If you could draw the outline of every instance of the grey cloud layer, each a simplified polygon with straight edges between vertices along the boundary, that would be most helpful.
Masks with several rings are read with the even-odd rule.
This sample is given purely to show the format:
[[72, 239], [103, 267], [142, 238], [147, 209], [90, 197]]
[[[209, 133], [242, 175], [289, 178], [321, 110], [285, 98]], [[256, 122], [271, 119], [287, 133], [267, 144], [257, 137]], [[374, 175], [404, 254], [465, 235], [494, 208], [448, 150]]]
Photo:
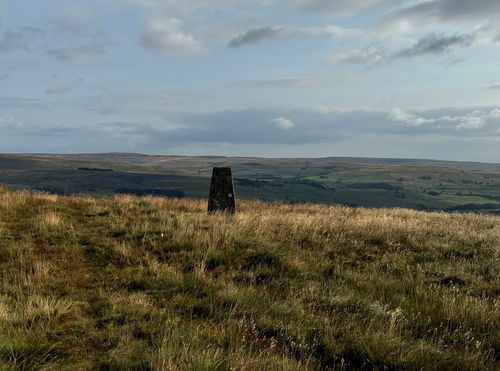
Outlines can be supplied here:
[[79, 40], [79, 42], [73, 43], [65, 43], [61, 46], [50, 48], [47, 50], [46, 54], [59, 60], [64, 62], [85, 63], [106, 53], [109, 47], [114, 44], [109, 40], [108, 35], [104, 32], [96, 32], [98, 33], [89, 34]]
[[45, 93], [48, 94], [59, 94], [68, 93], [76, 90], [82, 86], [85, 82], [84, 79], [80, 78], [78, 79], [66, 82], [59, 82], [57, 81], [52, 84], [46, 89]]
[[496, 0], [428, 0], [424, 1], [410, 0], [293, 0], [192, 0], [188, 1], [182, 0], [121, 0], [136, 4], [148, 10], [156, 12], [165, 11], [169, 13], [190, 12], [200, 9], [209, 8], [214, 9], [218, 7], [227, 9], [228, 6], [249, 4], [256, 5], [264, 5], [279, 4], [298, 11], [311, 12], [341, 16], [351, 16], [378, 6], [402, 6], [390, 14], [390, 17], [407, 18], [430, 18], [446, 20], [461, 18], [467, 19], [494, 18], [500, 11], [500, 3]]
[[216, 9], [217, 7], [226, 8], [231, 5], [256, 5], [260, 4], [265, 5], [276, 4], [280, 4], [295, 10], [318, 13], [326, 13], [340, 16], [353, 15], [381, 4], [391, 4], [398, 3], [400, 0], [357, 0], [355, 1], [349, 0], [254, 0], [155, 0], [122, 0], [131, 3], [133, 3], [151, 11], [165, 11], [170, 13], [189, 12], [206, 8]]
[[31, 47], [32, 43], [45, 36], [45, 31], [41, 29], [29, 27], [22, 27], [20, 28], [16, 28], [5, 30], [0, 30], [0, 52], [6, 53], [4, 52], [23, 51], [29, 51]]
[[328, 37], [338, 39], [352, 37], [361, 35], [362, 33], [359, 29], [347, 28], [335, 25], [327, 25], [320, 27], [302, 27], [280, 26], [278, 27], [268, 26], [253, 28], [233, 38], [228, 44], [228, 46], [234, 48], [268, 41], [279, 40], [290, 40], [301, 39], [311, 37]]
[[[345, 110], [321, 108], [316, 109], [270, 110], [254, 109], [205, 113], [180, 113], [156, 112], [163, 118], [165, 125], [142, 123], [115, 123], [95, 126], [99, 128], [107, 127], [107, 134], [111, 136], [117, 135], [122, 136], [141, 137], [151, 141], [160, 141], [164, 143], [200, 143], [204, 142], [240, 144], [244, 143], [263, 144], [302, 144], [338, 141], [345, 137], [363, 133], [411, 135], [440, 134], [459, 137], [493, 135], [500, 137], [500, 109], [492, 107], [480, 108], [447, 108], [418, 112], [411, 112], [400, 109], [395, 109], [391, 111]], [[57, 131], [64, 133], [66, 129], [76, 131], [83, 128], [56, 126]], [[286, 126], [276, 124], [285, 122], [294, 123]], [[55, 126], [51, 125], [44, 130], [53, 130]]]
[[[140, 5], [149, 11], [152, 18], [146, 25], [140, 37], [141, 44], [148, 49], [164, 51], [171, 54], [188, 55], [198, 54], [209, 46], [210, 41], [195, 38], [181, 23], [179, 19], [171, 19], [162, 23], [154, 20], [161, 11], [169, 15], [181, 11], [189, 13], [195, 10], [210, 7], [225, 9], [236, 9], [238, 5], [251, 4], [255, 6], [281, 5], [298, 12], [312, 12], [342, 16], [352, 16], [375, 7], [386, 10], [386, 17], [381, 22], [386, 26], [402, 20], [415, 20], [419, 22], [451, 20], [459, 19], [464, 20], [494, 19], [500, 12], [500, 0], [429, 0], [425, 1], [407, 0], [361, 0], [357, 1], [347, 0], [252, 0], [193, 0], [188, 3], [177, 0], [124, 0]], [[360, 48], [358, 42], [355, 49], [341, 52], [329, 59], [332, 63], [359, 63], [371, 68], [383, 61], [397, 58], [444, 54], [454, 49], [470, 47], [474, 40], [474, 34], [455, 34], [431, 33], [417, 41], [414, 45], [402, 50], [391, 51], [386, 45], [376, 46], [383, 37], [376, 33], [381, 31], [374, 29], [365, 33], [336, 26], [310, 27], [300, 27], [288, 25], [263, 25], [256, 22], [255, 26], [235, 34], [226, 41], [229, 47], [236, 48], [269, 41], [298, 39], [308, 37], [356, 35], [360, 38], [356, 41], [369, 39], [370, 48]], [[395, 6], [402, 6], [394, 11]], [[205, 34], [198, 31], [199, 35]]]
[[397, 57], [412, 57], [426, 55], [436, 55], [445, 53], [456, 48], [465, 48], [470, 47], [474, 39], [474, 35], [459, 35], [447, 36], [440, 34], [435, 34], [433, 33], [420, 39], [415, 45], [410, 48], [402, 50], [395, 55]]
[[[473, 43], [475, 36], [472, 34], [468, 34], [447, 36], [442, 34], [432, 33], [421, 38], [411, 47], [397, 51], [391, 54], [382, 47], [370, 47], [363, 49], [359, 49], [337, 55], [330, 58], [326, 61], [333, 64], [344, 63], [361, 64], [368, 68], [372, 68], [382, 63], [403, 58], [409, 58], [425, 56], [433, 56], [445, 54], [455, 50], [469, 48]], [[445, 67], [449, 68], [459, 63], [465, 61], [461, 58], [449, 60], [444, 62]]]
[[[112, 112], [109, 121], [99, 124], [87, 124], [83, 123], [70, 125], [47, 123], [34, 123], [30, 120], [19, 120], [14, 113], [0, 117], [0, 122], [4, 135], [0, 139], [0, 143], [6, 150], [17, 143], [17, 150], [23, 150], [22, 143], [31, 143], [31, 150], [46, 151], [119, 151], [130, 150], [147, 153], [167, 153], [169, 148], [181, 148], [185, 146], [218, 146], [224, 144], [248, 146], [288, 146], [307, 145], [311, 146], [340, 143], [368, 135], [376, 136], [384, 143], [384, 136], [392, 137], [397, 136], [402, 141], [413, 141], [420, 137], [438, 136], [447, 138], [449, 145], [453, 146], [453, 141], [474, 140], [477, 145], [483, 141], [500, 140], [500, 109], [494, 107], [446, 108], [417, 112], [395, 109], [391, 111], [347, 110], [321, 108], [281, 110], [275, 109], [253, 109], [194, 114], [190, 113], [156, 112], [155, 124], [147, 122], [114, 120]], [[37, 102], [0, 98], [0, 106], [16, 104], [20, 108]]]
[[[257, 109], [193, 114], [163, 114], [167, 122], [179, 123], [177, 128], [164, 131], [154, 129], [156, 137], [173, 143], [186, 142], [224, 142], [238, 144], [246, 143], [261, 144], [301, 144], [339, 141], [345, 137], [364, 133], [411, 135], [439, 134], [459, 137], [491, 135], [500, 136], [500, 109], [493, 107], [481, 108], [447, 108], [418, 112], [409, 112], [399, 109], [390, 112], [382, 111], [322, 109], [266, 110]], [[276, 125], [277, 119], [288, 120], [294, 124], [284, 130], [283, 126]]]
[[81, 64], [89, 62], [105, 54], [109, 48], [115, 44], [110, 40], [106, 31], [94, 24], [91, 15], [83, 11], [70, 11], [60, 15], [52, 20], [53, 28], [50, 32], [50, 41], [46, 53], [48, 55], [63, 62], [68, 62], [77, 64]]
[[380, 4], [385, 3], [394, 3], [394, 0], [355, 0], [357, 1], [347, 0], [293, 0], [288, 3], [297, 8], [305, 11], [322, 13], [327, 12], [339, 15], [350, 15], [355, 14]]
[[410, 6], [400, 9], [391, 15], [400, 18], [410, 18], [448, 20], [465, 19], [486, 19], [497, 18], [500, 12], [500, 2], [497, 0], [433, 0], [427, 1], [419, 2]]
[[269, 39], [275, 38], [282, 30], [278, 28], [268, 27], [262, 27], [260, 28], [255, 28], [248, 31], [243, 34], [236, 37], [230, 41], [228, 45], [233, 48], [243, 46], [247, 44], [252, 44], [260, 42]]
[[92, 21], [81, 16], [77, 17], [71, 13], [66, 15], [64, 14], [51, 20], [50, 26], [45, 28], [23, 27], [0, 29], [0, 53], [21, 51], [35, 53], [40, 53], [63, 62], [67, 62], [80, 64], [88, 62], [104, 54], [113, 44], [109, 39], [108, 34], [103, 30], [95, 25]]

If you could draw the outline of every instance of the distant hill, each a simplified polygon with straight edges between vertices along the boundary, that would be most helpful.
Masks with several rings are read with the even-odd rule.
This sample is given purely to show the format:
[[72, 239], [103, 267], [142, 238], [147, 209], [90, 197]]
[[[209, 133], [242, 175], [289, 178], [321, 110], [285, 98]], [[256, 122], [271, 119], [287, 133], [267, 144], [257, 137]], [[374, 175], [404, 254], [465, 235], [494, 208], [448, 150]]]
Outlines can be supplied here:
[[51, 155], [44, 154], [0, 155], [0, 184], [4, 184], [13, 189], [35, 189], [58, 194], [87, 194], [97, 196], [106, 196], [126, 192], [139, 195], [149, 194], [198, 198], [207, 198], [212, 167], [217, 166], [231, 166], [234, 173], [237, 198], [249, 200], [278, 201], [288, 203], [313, 203], [336, 204], [363, 207], [400, 207], [424, 210], [468, 210], [476, 212], [497, 213], [500, 208], [500, 164], [409, 159], [329, 158], [268, 159], [264, 158], [235, 158], [216, 156], [195, 157], [183, 156], [152, 156], [129, 153], [110, 153], [106, 154], [85, 154]]
[[372, 164], [384, 165], [417, 166], [440, 166], [460, 169], [490, 171], [500, 171], [500, 163], [463, 162], [425, 159], [374, 158], [352, 157], [299, 158], [271, 158], [249, 157], [204, 156], [153, 155], [148, 155], [133, 153], [96, 153], [92, 154], [22, 154], [16, 156], [22, 156], [44, 158], [55, 158], [85, 161], [108, 162], [118, 162], [133, 163], [152, 164], [168, 162], [189, 161], [189, 159], [194, 161], [198, 160], [202, 162], [213, 161], [222, 161], [234, 164], [251, 162], [260, 163], [289, 163], [290, 161], [301, 162], [330, 162], [349, 163]]

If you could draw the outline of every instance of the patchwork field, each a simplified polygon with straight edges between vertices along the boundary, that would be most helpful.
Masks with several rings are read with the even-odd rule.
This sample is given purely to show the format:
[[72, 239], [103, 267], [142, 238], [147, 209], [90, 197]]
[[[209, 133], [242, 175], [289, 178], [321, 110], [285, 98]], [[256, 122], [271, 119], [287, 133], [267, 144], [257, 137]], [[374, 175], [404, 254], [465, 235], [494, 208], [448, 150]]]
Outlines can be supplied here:
[[500, 365], [500, 217], [471, 214], [432, 213], [399, 209], [374, 209], [253, 202], [239, 202], [237, 216], [206, 216], [206, 201], [148, 197], [138, 198], [124, 195], [107, 198], [64, 196], [0, 189], [0, 369], [102, 370], [299, 370], [356, 369], [497, 370]]
[[477, 211], [500, 214], [500, 164], [467, 163], [419, 160], [333, 158], [315, 159], [275, 159], [208, 157], [152, 156], [129, 154], [96, 154], [87, 155], [0, 155], [0, 182], [14, 190], [33, 189], [55, 194], [80, 194], [98, 196], [110, 196], [116, 194], [153, 195], [168, 197], [205, 199], [208, 195], [211, 172], [214, 166], [229, 166], [233, 168], [237, 198], [247, 200], [278, 201], [286, 203], [308, 203], [336, 204], [361, 207], [401, 207], [422, 210]]

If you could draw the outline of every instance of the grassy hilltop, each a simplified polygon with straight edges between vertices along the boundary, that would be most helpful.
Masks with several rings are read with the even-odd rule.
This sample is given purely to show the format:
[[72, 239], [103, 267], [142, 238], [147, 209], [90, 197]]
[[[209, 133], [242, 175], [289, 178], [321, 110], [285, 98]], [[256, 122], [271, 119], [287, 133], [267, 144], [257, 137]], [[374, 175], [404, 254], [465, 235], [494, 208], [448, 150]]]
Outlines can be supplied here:
[[206, 201], [120, 196], [102, 199], [0, 190], [0, 369], [225, 370], [235, 369], [262, 370], [377, 369], [495, 370], [500, 366], [500, 217], [462, 214], [428, 213], [399, 209], [357, 209], [338, 207], [240, 202], [237, 216], [206, 216]]

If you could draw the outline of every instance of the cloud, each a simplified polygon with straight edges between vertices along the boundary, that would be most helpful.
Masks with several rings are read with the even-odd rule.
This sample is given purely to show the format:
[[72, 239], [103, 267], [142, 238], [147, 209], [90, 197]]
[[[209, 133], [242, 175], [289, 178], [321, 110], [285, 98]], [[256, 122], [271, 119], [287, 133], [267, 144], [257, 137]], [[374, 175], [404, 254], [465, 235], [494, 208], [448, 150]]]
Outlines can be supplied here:
[[47, 94], [57, 94], [68, 93], [76, 90], [83, 86], [84, 82], [85, 82], [83, 78], [79, 78], [69, 82], [61, 83], [56, 83], [48, 87], [45, 92]]
[[361, 30], [356, 28], [347, 28], [340, 26], [331, 24], [321, 27], [306, 27], [298, 28], [297, 31], [299, 34], [302, 33], [308, 36], [325, 36], [337, 38], [341, 38], [361, 36], [365, 33]]
[[472, 115], [470, 116], [461, 117], [459, 125], [458, 124], [457, 129], [478, 129], [483, 128], [486, 124], [486, 120], [484, 117]]
[[18, 129], [22, 127], [23, 123], [20, 121], [11, 116], [7, 116], [3, 115], [4, 116], [0, 116], [0, 128], [2, 128], [2, 130], [14, 129]]
[[457, 129], [481, 129], [485, 127], [488, 123], [493, 122], [497, 122], [500, 118], [500, 109], [496, 108], [488, 112], [480, 110], [476, 110], [469, 114], [459, 117], [452, 118], [449, 120], [458, 122]]
[[455, 130], [473, 130], [482, 134], [491, 133], [493, 129], [500, 127], [500, 109], [496, 108], [482, 109], [475, 109], [468, 112], [462, 112], [456, 109], [442, 109], [443, 112], [437, 112], [429, 111], [423, 113], [427, 118], [396, 108], [390, 112], [389, 117], [392, 121], [403, 123], [407, 125], [417, 127], [426, 126], [426, 130], [437, 132], [446, 132], [450, 134]]
[[229, 41], [228, 46], [235, 48], [247, 45], [276, 40], [290, 40], [314, 37], [329, 37], [338, 39], [362, 35], [362, 31], [358, 29], [350, 29], [335, 25], [328, 25], [320, 27], [308, 27], [276, 26], [266, 26], [253, 28], [235, 37]]
[[[180, 13], [189, 13], [200, 9], [211, 8], [212, 10], [218, 7], [230, 4], [233, 0], [161, 0], [123, 0], [123, 1], [137, 5], [150, 12], [155, 13], [161, 12], [165, 14]], [[241, 0], [237, 2], [241, 2]]]
[[110, 39], [108, 33], [97, 25], [95, 23], [92, 15], [85, 10], [81, 9], [73, 9], [52, 18], [52, 28], [48, 33], [47, 42], [48, 46], [45, 52], [48, 56], [64, 63], [80, 65], [91, 64], [104, 55], [114, 44]]
[[492, 90], [500, 89], [500, 82], [498, 83], [494, 83], [487, 86], [488, 89], [494, 89]]
[[489, 112], [488, 117], [492, 119], [500, 119], [500, 109], [496, 108]]
[[107, 33], [103, 32], [101, 33], [97, 33], [93, 35], [89, 35], [86, 39], [80, 42], [75, 42], [73, 45], [69, 44], [59, 47], [48, 49], [46, 53], [47, 55], [56, 59], [62, 62], [66, 62], [74, 64], [83, 64], [92, 63], [95, 59], [97, 57], [104, 55], [107, 51], [109, 46], [114, 45], [108, 38]]
[[0, 96], [0, 108], [5, 109], [35, 109], [40, 108], [45, 109], [46, 105], [41, 102], [41, 101], [37, 99], [12, 97]]
[[[87, 113], [96, 114], [100, 116], [112, 116], [116, 120], [130, 119], [132, 117], [139, 119], [154, 118], [156, 122], [158, 117], [163, 118], [164, 112], [176, 109], [181, 110], [187, 109], [197, 105], [204, 95], [199, 93], [180, 91], [122, 92], [107, 92], [103, 95], [104, 88], [90, 84], [90, 86], [94, 91], [92, 95], [84, 97], [81, 107]], [[85, 89], [89, 88], [89, 83], [85, 83]]]
[[94, 21], [92, 14], [87, 10], [82, 8], [73, 8], [67, 10], [63, 13], [56, 15], [51, 19], [52, 23], [56, 28], [57, 32], [67, 34], [86, 35], [89, 33], [89, 29], [92, 28]]
[[395, 55], [395, 57], [413, 57], [427, 55], [434, 55], [443, 54], [457, 48], [466, 48], [470, 46], [475, 38], [471, 35], [459, 35], [447, 36], [440, 34], [435, 34], [433, 33], [422, 38], [413, 46], [407, 49], [402, 50]]
[[465, 58], [447, 58], [443, 60], [439, 63], [443, 66], [444, 70], [448, 70], [457, 65], [461, 63], [467, 62]]
[[192, 35], [188, 34], [181, 30], [182, 25], [180, 21], [173, 18], [167, 19], [156, 19], [149, 21], [140, 36], [140, 44], [147, 49], [164, 52], [168, 54], [181, 55], [192, 55], [200, 53], [204, 51], [204, 49], [201, 42], [195, 39]]
[[[496, 129], [500, 127], [500, 109], [494, 107], [486, 108], [481, 109], [463, 108], [465, 109], [445, 108], [436, 111], [430, 110], [416, 113], [398, 109], [389, 111], [324, 109], [320, 110], [310, 108], [294, 109], [283, 112], [271, 109], [255, 109], [193, 114], [176, 114], [165, 116], [169, 122], [175, 122], [179, 124], [178, 128], [171, 130], [160, 135], [164, 141], [182, 143], [186, 142], [195, 143], [201, 142], [243, 144], [306, 144], [336, 142], [348, 137], [370, 134], [377, 135], [401, 135], [410, 138], [420, 135], [444, 135], [452, 137], [483, 136], [498, 136]], [[295, 125], [299, 122], [307, 122], [307, 125]]]
[[382, 4], [388, 4], [397, 3], [397, 0], [358, 0], [354, 1], [350, 0], [283, 0], [282, 2], [290, 5], [294, 8], [305, 12], [326, 13], [338, 16], [350, 16], [355, 15], [361, 12]]
[[500, 12], [500, 2], [497, 0], [476, 0], [472, 1], [468, 0], [430, 0], [417, 2], [418, 3], [399, 9], [388, 16], [391, 18], [403, 18], [410, 19], [442, 21], [461, 20], [476, 20], [493, 19], [497, 18]]
[[273, 79], [261, 80], [245, 81], [239, 82], [233, 85], [249, 87], [282, 87], [286, 88], [291, 87], [299, 87], [299, 88], [308, 86], [315, 85], [328, 80], [328, 77], [312, 76], [297, 76], [293, 77], [286, 77]]
[[284, 117], [279, 117], [274, 119], [273, 119], [270, 121], [278, 127], [286, 130], [287, 130], [295, 127], [295, 123], [289, 119], [288, 119]]
[[85, 64], [94, 61], [96, 57], [100, 57], [107, 51], [110, 46], [114, 45], [109, 39], [108, 34], [94, 23], [90, 14], [85, 11], [76, 9], [63, 13], [50, 19], [49, 26], [44, 29], [32, 27], [19, 27], [6, 29], [0, 32], [0, 53], [14, 52], [18, 51], [31, 52], [39, 52], [65, 63], [80, 64]]
[[18, 28], [8, 29], [1, 32], [0, 39], [0, 53], [4, 53], [18, 51], [30, 51], [32, 43], [36, 41], [45, 36], [45, 31], [41, 29], [37, 28], [29, 27], [20, 27]]
[[349, 0], [253, 0], [152, 0], [124, 0], [124, 1], [135, 4], [149, 11], [157, 12], [162, 11], [166, 13], [187, 13], [202, 9], [214, 9], [221, 8], [226, 9], [231, 6], [260, 5], [268, 6], [271, 5], [281, 5], [302, 12], [326, 14], [337, 16], [351, 16], [379, 5], [398, 3], [399, 0], [357, 0], [355, 1]]
[[391, 120], [404, 123], [410, 126], [420, 126], [426, 124], [431, 124], [435, 122], [435, 119], [426, 119], [407, 112], [399, 108], [395, 108], [390, 112], [389, 117]]
[[287, 117], [281, 116], [278, 110], [247, 109], [247, 110], [224, 111], [208, 113], [189, 114], [189, 113], [166, 115], [168, 122], [174, 122], [179, 124], [178, 128], [162, 135], [164, 141], [175, 143], [221, 143], [244, 144], [290, 144], [313, 143], [338, 140], [342, 136], [334, 131], [334, 127], [324, 127], [319, 123], [311, 122], [308, 127], [295, 126], [294, 122], [302, 121], [299, 115], [289, 112], [295, 117]]
[[276, 38], [283, 30], [279, 28], [267, 27], [262, 27], [260, 28], [255, 28], [248, 31], [243, 34], [236, 37], [229, 42], [228, 46], [235, 48], [243, 46], [249, 44], [253, 44], [261, 42], [267, 40]]
[[[395, 60], [401, 58], [410, 58], [424, 56], [429, 56], [445, 54], [459, 48], [467, 48], [471, 46], [474, 39], [474, 35], [459, 35], [447, 36], [433, 33], [423, 37], [410, 47], [391, 54], [383, 48], [379, 47], [371, 47], [363, 49], [358, 49], [328, 58], [326, 61], [332, 64], [344, 63], [355, 64], [360, 64], [370, 69], [384, 62]], [[463, 59], [454, 59], [441, 62], [447, 68], [451, 68], [452, 66], [464, 61]]]
[[347, 53], [337, 55], [327, 59], [327, 61], [331, 64], [347, 63], [352, 64], [359, 64], [363, 65], [367, 68], [372, 68], [384, 61], [386, 58], [385, 51], [380, 48], [371, 47], [366, 49], [357, 49]]
[[[165, 153], [170, 148], [219, 148], [222, 144], [234, 146], [233, 148], [250, 148], [275, 149], [278, 145], [284, 151], [293, 151], [300, 146], [304, 149], [326, 148], [332, 144], [346, 147], [350, 143], [363, 143], [362, 138], [371, 138], [369, 142], [389, 143], [396, 138], [400, 142], [430, 144], [437, 138], [445, 138], [448, 146], [453, 147], [453, 143], [474, 143], [478, 146], [484, 142], [500, 140], [500, 108], [496, 107], [469, 108], [445, 108], [415, 112], [401, 109], [387, 111], [326, 108], [322, 109], [306, 108], [285, 110], [279, 109], [251, 109], [195, 113], [187, 112], [171, 112], [162, 114], [162, 121], [137, 120], [127, 112], [122, 115], [128, 119], [110, 121], [97, 124], [64, 124], [61, 119], [59, 123], [29, 122], [20, 126], [12, 125], [15, 119], [4, 118], [3, 126], [8, 128], [5, 135], [0, 138], [3, 146], [18, 151], [26, 149], [26, 143], [48, 152], [52, 147], [65, 152], [91, 151], [122, 151], [129, 150], [148, 153]], [[12, 141], [17, 141], [18, 149], [12, 148]], [[290, 122], [307, 124], [290, 126]]]

